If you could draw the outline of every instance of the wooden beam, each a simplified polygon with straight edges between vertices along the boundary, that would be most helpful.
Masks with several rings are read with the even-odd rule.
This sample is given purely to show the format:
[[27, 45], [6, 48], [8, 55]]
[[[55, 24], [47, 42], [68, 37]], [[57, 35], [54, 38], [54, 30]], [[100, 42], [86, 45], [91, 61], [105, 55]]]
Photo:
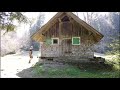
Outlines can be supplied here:
[[59, 38], [62, 39], [61, 34], [62, 34], [61, 30], [62, 32], [61, 25], [62, 27], [62, 22], [60, 22], [59, 25]]
[[59, 23], [61, 23], [61, 19], [59, 18], [58, 17]]

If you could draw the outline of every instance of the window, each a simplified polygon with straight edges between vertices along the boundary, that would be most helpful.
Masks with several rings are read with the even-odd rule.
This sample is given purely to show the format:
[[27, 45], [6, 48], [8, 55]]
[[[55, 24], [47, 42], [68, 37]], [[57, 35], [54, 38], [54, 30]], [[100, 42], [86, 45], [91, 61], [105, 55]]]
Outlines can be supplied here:
[[45, 42], [46, 45], [51, 45], [51, 39], [49, 38], [47, 38]]
[[59, 38], [52, 38], [52, 45], [58, 45], [59, 43]]
[[80, 45], [80, 37], [72, 37], [72, 45]]

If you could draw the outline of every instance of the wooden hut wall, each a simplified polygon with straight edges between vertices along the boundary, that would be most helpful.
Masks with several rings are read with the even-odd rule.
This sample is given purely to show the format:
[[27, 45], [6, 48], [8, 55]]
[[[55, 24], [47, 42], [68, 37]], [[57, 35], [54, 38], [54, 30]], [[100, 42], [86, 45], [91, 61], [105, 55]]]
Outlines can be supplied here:
[[[73, 22], [61, 22], [61, 26], [59, 29], [59, 24], [60, 26], [59, 22], [55, 23], [50, 29], [46, 31], [44, 35], [45, 35], [46, 39], [57, 38], [61, 39], [58, 41], [61, 42], [59, 45], [46, 45], [44, 42], [43, 44], [41, 48], [42, 48], [42, 55], [46, 57], [52, 57], [57, 56], [55, 57], [62, 56], [76, 56], [81, 57], [79, 56], [84, 57], [93, 57], [93, 47], [91, 47], [89, 46], [93, 43], [92, 39], [93, 41], [93, 36], [91, 35], [90, 37], [91, 32], [90, 32], [83, 27], [73, 20], [71, 21]], [[80, 45], [72, 45], [72, 37], [80, 37]], [[65, 51], [69, 52], [69, 54], [64, 52], [67, 52]], [[68, 38], [68, 40], [64, 40], [67, 38]], [[62, 38], [59, 37], [61, 36]], [[62, 30], [59, 30], [60, 29]]]
[[47, 57], [58, 57], [59, 55], [59, 45], [56, 45], [46, 44], [46, 42], [49, 38], [51, 41], [51, 38], [59, 38], [59, 22], [55, 23], [52, 27], [51, 25], [51, 28], [44, 33], [44, 34], [46, 38], [42, 45], [41, 46], [41, 52], [42, 50], [41, 54], [42, 56]]

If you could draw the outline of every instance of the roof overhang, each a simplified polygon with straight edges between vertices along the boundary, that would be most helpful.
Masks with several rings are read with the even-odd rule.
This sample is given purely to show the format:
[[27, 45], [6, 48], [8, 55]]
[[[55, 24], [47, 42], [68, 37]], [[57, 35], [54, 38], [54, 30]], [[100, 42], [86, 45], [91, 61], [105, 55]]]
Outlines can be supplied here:
[[31, 36], [32, 39], [38, 42], [42, 42], [43, 41], [43, 37], [45, 37], [41, 34], [43, 34], [43, 32], [47, 31], [55, 22], [62, 14], [65, 14], [72, 18], [78, 23], [88, 30], [91, 31], [96, 39], [96, 42], [99, 42], [103, 37], [103, 35], [91, 26], [82, 20], [74, 14], [71, 12], [59, 12], [54, 16], [44, 25], [36, 32]]

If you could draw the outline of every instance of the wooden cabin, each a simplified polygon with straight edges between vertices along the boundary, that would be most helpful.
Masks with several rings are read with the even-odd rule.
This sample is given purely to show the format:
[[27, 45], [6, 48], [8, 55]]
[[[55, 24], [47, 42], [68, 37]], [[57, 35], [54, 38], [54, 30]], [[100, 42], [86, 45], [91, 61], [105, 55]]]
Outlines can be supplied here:
[[33, 39], [38, 42], [40, 42], [41, 58], [66, 58], [76, 60], [76, 59], [79, 60], [81, 58], [93, 58], [94, 56], [94, 44], [95, 44], [100, 41], [103, 37], [103, 35], [96, 30], [85, 22], [71, 12], [59, 12], [52, 18], [43, 26], [35, 33], [32, 35], [32, 39]]

